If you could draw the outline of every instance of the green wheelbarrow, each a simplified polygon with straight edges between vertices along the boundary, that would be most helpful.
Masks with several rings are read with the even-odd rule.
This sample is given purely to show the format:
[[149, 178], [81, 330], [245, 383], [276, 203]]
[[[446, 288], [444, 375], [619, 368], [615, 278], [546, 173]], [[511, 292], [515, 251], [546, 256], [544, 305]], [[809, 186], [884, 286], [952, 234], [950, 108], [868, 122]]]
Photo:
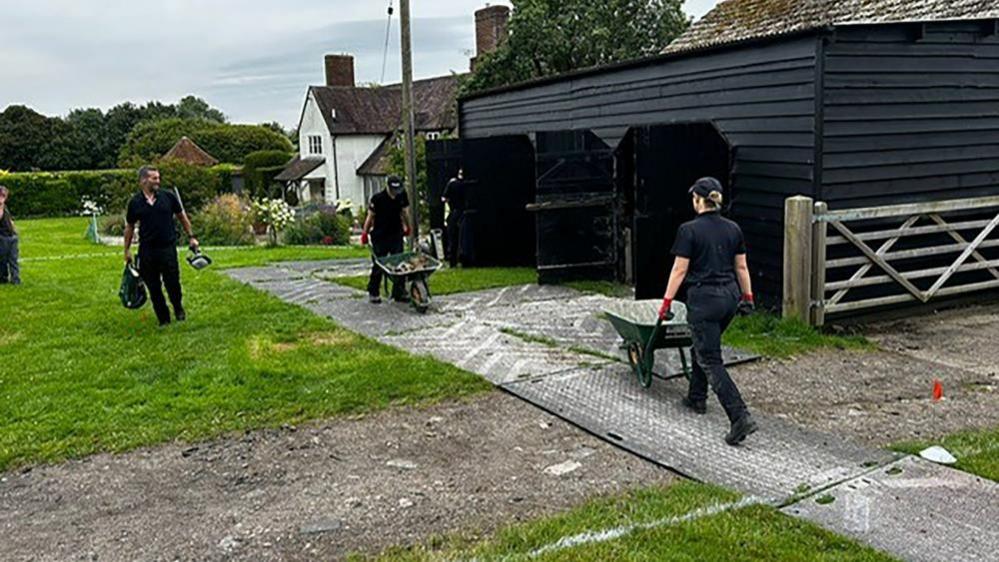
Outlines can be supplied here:
[[[668, 380], [682, 377], [691, 378], [690, 369], [685, 349], [693, 345], [690, 327], [687, 321], [686, 307], [683, 303], [674, 301], [671, 311], [674, 317], [664, 322], [657, 317], [662, 300], [644, 300], [616, 303], [604, 311], [606, 316], [623, 340], [622, 349], [626, 350], [629, 364], [643, 387], [647, 388], [651, 386], [653, 377]], [[674, 349], [679, 353], [683, 374], [668, 376], [654, 372], [655, 351], [660, 349]]]
[[373, 257], [375, 263], [387, 276], [386, 284], [390, 279], [393, 284], [402, 283], [413, 307], [419, 313], [426, 313], [431, 303], [431, 295], [428, 282], [429, 277], [443, 266], [439, 260], [420, 252], [405, 252], [381, 257]]

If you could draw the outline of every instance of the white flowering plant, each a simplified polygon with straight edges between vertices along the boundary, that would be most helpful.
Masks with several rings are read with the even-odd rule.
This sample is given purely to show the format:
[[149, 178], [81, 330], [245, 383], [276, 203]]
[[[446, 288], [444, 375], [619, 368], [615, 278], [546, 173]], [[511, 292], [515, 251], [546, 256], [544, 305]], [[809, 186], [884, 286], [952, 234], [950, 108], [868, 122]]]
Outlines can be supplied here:
[[294, 213], [290, 206], [282, 199], [270, 199], [264, 198], [253, 202], [253, 209], [256, 221], [264, 224], [268, 226], [268, 232], [271, 245], [277, 245], [278, 237], [278, 232], [283, 230], [295, 220]]
[[97, 202], [93, 200], [88, 196], [84, 195], [81, 199], [81, 210], [80, 212], [81, 216], [89, 216], [104, 215], [104, 208]]

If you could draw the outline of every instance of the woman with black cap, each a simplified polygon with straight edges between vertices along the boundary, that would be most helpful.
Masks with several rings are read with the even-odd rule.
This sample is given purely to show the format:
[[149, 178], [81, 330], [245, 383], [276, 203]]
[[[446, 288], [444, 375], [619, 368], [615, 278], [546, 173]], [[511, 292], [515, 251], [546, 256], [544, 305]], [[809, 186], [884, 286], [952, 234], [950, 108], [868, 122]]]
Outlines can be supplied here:
[[737, 312], [751, 312], [754, 302], [743, 234], [738, 225], [720, 215], [723, 198], [723, 187], [717, 179], [708, 177], [697, 180], [689, 191], [697, 218], [679, 227], [672, 253], [675, 257], [660, 315], [664, 319], [669, 316], [672, 302], [683, 284], [687, 286], [687, 319], [691, 326], [694, 344], [694, 366], [687, 396], [682, 401], [684, 406], [700, 414], [706, 413], [707, 392], [709, 383], [729, 418], [732, 427], [724, 439], [730, 445], [737, 445], [758, 428], [751, 417], [738, 389], [726, 370], [722, 359], [721, 336]]

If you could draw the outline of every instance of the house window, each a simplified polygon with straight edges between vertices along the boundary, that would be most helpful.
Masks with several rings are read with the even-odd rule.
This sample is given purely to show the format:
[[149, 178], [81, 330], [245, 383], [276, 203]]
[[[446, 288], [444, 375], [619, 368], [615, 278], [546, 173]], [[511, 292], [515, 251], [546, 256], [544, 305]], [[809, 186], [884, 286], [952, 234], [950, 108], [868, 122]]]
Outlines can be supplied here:
[[323, 153], [322, 146], [322, 137], [319, 135], [309, 135], [308, 138], [308, 146], [309, 154], [314, 155], [320, 155]]

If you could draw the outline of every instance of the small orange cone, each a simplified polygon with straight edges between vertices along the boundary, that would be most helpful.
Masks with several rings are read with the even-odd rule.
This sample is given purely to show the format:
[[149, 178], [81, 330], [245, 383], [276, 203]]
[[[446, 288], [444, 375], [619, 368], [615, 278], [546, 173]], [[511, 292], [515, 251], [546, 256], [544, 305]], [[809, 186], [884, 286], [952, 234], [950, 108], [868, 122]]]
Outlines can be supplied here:
[[941, 400], [943, 397], [943, 387], [941, 381], [938, 379], [934, 379], [933, 383], [933, 387], [932, 396], [934, 402]]

